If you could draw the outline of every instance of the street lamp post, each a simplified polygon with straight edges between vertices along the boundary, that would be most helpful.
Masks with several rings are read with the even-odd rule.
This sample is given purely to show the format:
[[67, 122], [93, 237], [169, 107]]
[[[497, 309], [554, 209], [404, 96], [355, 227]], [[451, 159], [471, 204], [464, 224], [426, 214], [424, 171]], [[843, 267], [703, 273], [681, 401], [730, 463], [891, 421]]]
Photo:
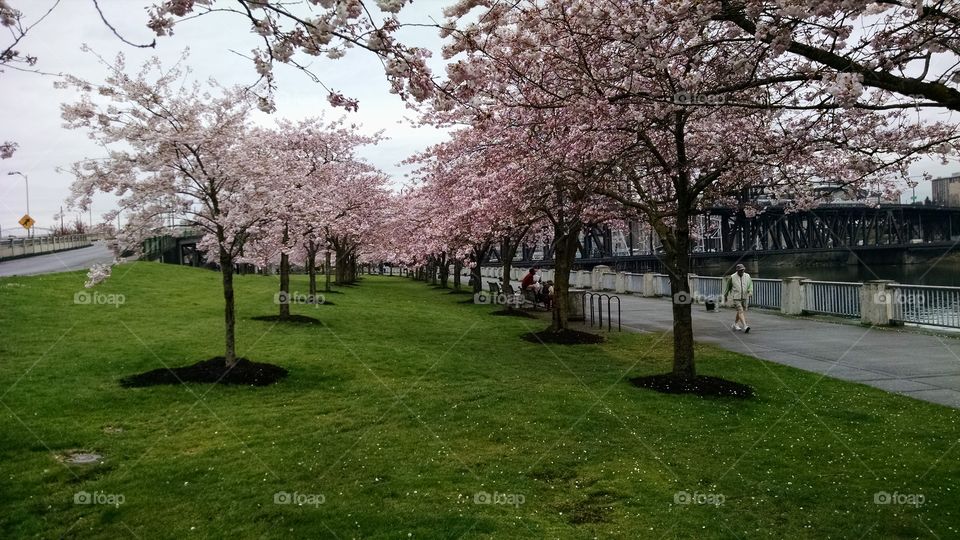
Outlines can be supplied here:
[[[28, 215], [30, 214], [29, 203], [29, 184], [27, 175], [26, 175], [19, 171], [13, 171], [6, 173], [9, 175], [17, 175], [21, 176], [25, 180], [26, 196], [26, 214]], [[28, 237], [32, 235], [32, 227], [28, 231]]]

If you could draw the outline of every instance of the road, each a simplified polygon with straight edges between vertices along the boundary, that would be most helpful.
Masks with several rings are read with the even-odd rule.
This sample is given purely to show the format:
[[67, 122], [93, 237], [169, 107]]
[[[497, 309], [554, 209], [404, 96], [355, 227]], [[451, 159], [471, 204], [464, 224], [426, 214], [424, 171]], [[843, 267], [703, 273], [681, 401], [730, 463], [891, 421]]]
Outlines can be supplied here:
[[33, 275], [86, 269], [95, 263], [103, 263], [112, 261], [114, 256], [103, 241], [96, 241], [93, 246], [66, 251], [11, 260], [0, 262], [0, 276]]

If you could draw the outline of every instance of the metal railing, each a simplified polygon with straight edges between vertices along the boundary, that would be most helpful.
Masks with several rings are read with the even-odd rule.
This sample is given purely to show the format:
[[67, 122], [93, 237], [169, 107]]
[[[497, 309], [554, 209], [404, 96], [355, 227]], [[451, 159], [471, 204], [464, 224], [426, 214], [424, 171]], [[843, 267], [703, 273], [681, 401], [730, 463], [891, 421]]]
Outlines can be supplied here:
[[670, 296], [672, 292], [669, 275], [663, 274], [654, 274], [654, 289], [657, 296]]
[[803, 282], [805, 293], [805, 301], [804, 310], [809, 312], [850, 317], [861, 317], [860, 298], [860, 291], [862, 287], [862, 283], [820, 281], [805, 280]]
[[754, 294], [751, 300], [752, 304], [757, 307], [773, 309], [780, 309], [781, 305], [782, 280], [778, 279], [771, 279], [753, 278]]
[[892, 304], [892, 320], [903, 323], [911, 323], [943, 327], [960, 328], [960, 287], [924, 286], [895, 284], [888, 287], [891, 295], [890, 300]]
[[692, 292], [695, 299], [712, 299], [718, 302], [722, 300], [722, 290], [723, 278], [719, 277], [701, 276], [695, 276], [691, 278], [692, 284]]
[[644, 279], [643, 274], [629, 273], [625, 273], [625, 291], [631, 293], [643, 293], [644, 289]]

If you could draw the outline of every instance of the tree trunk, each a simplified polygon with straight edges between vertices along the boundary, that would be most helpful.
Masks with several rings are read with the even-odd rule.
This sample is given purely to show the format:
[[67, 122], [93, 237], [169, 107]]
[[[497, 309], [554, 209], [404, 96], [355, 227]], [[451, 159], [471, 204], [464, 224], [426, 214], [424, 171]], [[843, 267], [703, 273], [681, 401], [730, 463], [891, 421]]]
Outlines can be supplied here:
[[346, 276], [347, 264], [345, 251], [341, 248], [337, 248], [335, 253], [336, 259], [335, 284], [340, 285], [344, 285], [346, 282]]
[[564, 232], [559, 227], [555, 228], [554, 249], [555, 266], [554, 279], [554, 300], [552, 308], [552, 319], [550, 328], [551, 332], [561, 332], [568, 329], [569, 310], [568, 300], [569, 282], [569, 274], [574, 260], [579, 239], [580, 226], [576, 226], [571, 230]]
[[458, 292], [461, 288], [461, 276], [463, 265], [461, 261], [458, 258], [454, 263], [454, 272], [453, 277], [454, 289]]
[[324, 265], [325, 273], [325, 292], [331, 292], [331, 254], [328, 249], [325, 253], [325, 261]]
[[290, 293], [289, 289], [290, 275], [290, 270], [289, 255], [282, 252], [280, 260], [280, 291], [278, 299], [279, 301], [279, 320], [284, 321], [289, 320], [290, 314]]
[[515, 256], [519, 243], [519, 241], [514, 242], [508, 237], [506, 237], [501, 243], [501, 249], [500, 251], [502, 267], [502, 278], [504, 286], [510, 284], [511, 278], [512, 261]]
[[[281, 252], [280, 265], [280, 290], [278, 299], [280, 300], [279, 305], [279, 320], [284, 321], [289, 320], [290, 314], [290, 293], [289, 289], [290, 277], [290, 271], [289, 254], [285, 252]], [[285, 248], [289, 238], [288, 227], [285, 223], [282, 241]]]
[[688, 225], [685, 215], [682, 219], [678, 217], [678, 225], [676, 229], [674, 242], [664, 242], [667, 257], [668, 271], [670, 275], [672, 299], [674, 350], [673, 376], [684, 379], [691, 379], [696, 376], [694, 353], [694, 347], [692, 317], [692, 296], [690, 292], [688, 276], [690, 267], [689, 252], [690, 242]]
[[307, 268], [309, 279], [309, 294], [311, 298], [315, 299], [317, 294], [316, 269], [316, 258], [317, 250], [313, 248], [308, 248], [307, 253]]
[[474, 265], [471, 269], [472, 288], [475, 295], [483, 290], [482, 264], [488, 253], [491, 245], [487, 243], [479, 246], [475, 245], [472, 254], [472, 261]]
[[449, 288], [449, 272], [450, 274], [448, 258], [445, 253], [438, 259], [438, 270], [440, 285], [441, 288], [445, 289]]
[[233, 261], [229, 254], [221, 248], [220, 253], [220, 261], [222, 280], [224, 300], [225, 344], [225, 353], [224, 355], [226, 367], [231, 367], [236, 363], [235, 336], [235, 306], [233, 282]]

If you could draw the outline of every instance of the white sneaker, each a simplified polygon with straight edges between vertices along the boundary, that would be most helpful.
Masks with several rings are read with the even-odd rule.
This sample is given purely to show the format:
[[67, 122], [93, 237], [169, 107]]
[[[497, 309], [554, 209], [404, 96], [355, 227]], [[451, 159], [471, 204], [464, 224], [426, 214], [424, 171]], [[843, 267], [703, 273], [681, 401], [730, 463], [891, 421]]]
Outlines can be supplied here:
[[740, 331], [741, 329], [740, 325], [734, 324], [731, 326], [731, 330], [734, 331]]

